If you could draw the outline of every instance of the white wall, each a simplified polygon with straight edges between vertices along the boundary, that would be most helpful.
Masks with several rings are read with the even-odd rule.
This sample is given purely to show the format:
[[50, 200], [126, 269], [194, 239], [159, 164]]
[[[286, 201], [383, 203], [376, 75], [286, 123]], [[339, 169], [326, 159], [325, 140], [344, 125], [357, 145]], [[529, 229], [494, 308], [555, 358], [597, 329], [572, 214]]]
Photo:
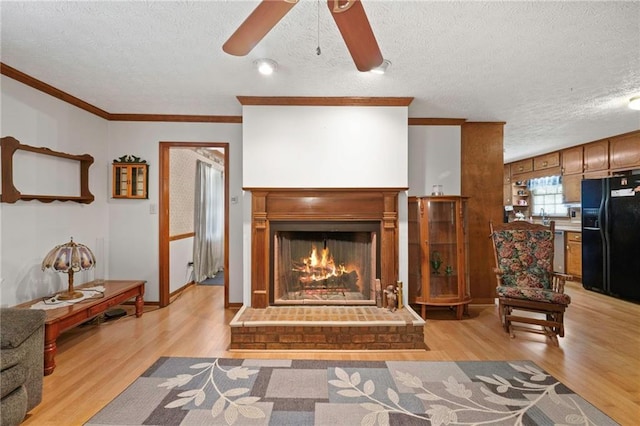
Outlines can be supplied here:
[[[40, 270], [41, 260], [54, 245], [66, 243], [70, 237], [92, 248], [100, 244], [104, 249], [104, 259], [97, 259], [107, 265], [101, 279], [142, 279], [147, 281], [145, 300], [158, 302], [158, 214], [151, 214], [152, 207], [158, 208], [158, 166], [160, 141], [225, 142], [230, 144], [228, 159], [230, 163], [230, 196], [242, 200], [241, 170], [242, 166], [241, 126], [237, 124], [203, 123], [164, 123], [110, 122], [8, 78], [1, 76], [2, 136], [12, 136], [25, 144], [76, 154], [90, 153], [95, 160], [90, 169], [90, 188], [96, 200], [87, 205], [70, 202], [43, 203], [36, 201], [19, 201], [14, 204], [0, 203], [1, 230], [0, 291], [0, 305], [10, 306], [65, 289], [67, 276]], [[111, 199], [110, 194], [112, 160], [125, 154], [135, 154], [149, 162], [149, 200]], [[242, 302], [243, 284], [242, 245], [242, 202], [230, 205], [230, 219], [229, 276], [234, 278], [230, 281], [229, 302], [236, 303]], [[77, 284], [93, 279], [95, 271], [75, 275]]]
[[[242, 126], [237, 124], [193, 123], [109, 122], [6, 77], [2, 76], [1, 120], [3, 136], [14, 136], [23, 143], [75, 154], [89, 153], [96, 159], [90, 170], [90, 189], [97, 199], [89, 205], [66, 202], [41, 203], [20, 201], [14, 204], [0, 203], [1, 230], [0, 235], [0, 305], [9, 306], [65, 289], [67, 276], [39, 270], [42, 258], [54, 245], [64, 243], [72, 236], [77, 241], [104, 252], [102, 279], [143, 279], [147, 281], [145, 300], [158, 302], [158, 215], [150, 212], [158, 207], [158, 175], [159, 141], [229, 142], [230, 198], [237, 197], [238, 202], [230, 202], [229, 251], [230, 303], [250, 303], [251, 198], [249, 193], [243, 193], [242, 187], [301, 186], [300, 180], [294, 185], [278, 166], [283, 158], [299, 175], [301, 147], [316, 150], [322, 144], [328, 154], [323, 162], [316, 161], [304, 167], [304, 186], [323, 187], [409, 187], [408, 195], [428, 195], [436, 178], [448, 194], [460, 194], [460, 131], [458, 126], [407, 126], [407, 108], [365, 107], [354, 109], [354, 115], [337, 127], [329, 125], [329, 116], [341, 120], [343, 109], [329, 108], [302, 115], [313, 131], [309, 132], [296, 125], [297, 130], [284, 133], [295, 137], [286, 143], [272, 146], [276, 155], [260, 156], [261, 145], [254, 145], [247, 150], [253, 159], [247, 183], [242, 181], [243, 159]], [[124, 200], [110, 198], [111, 162], [124, 154], [134, 154], [149, 162], [149, 200]], [[400, 280], [407, 281], [406, 249], [406, 193], [401, 193], [399, 198]], [[351, 172], [339, 174], [341, 179], [325, 180], [326, 170]], [[95, 271], [77, 275], [76, 283], [92, 280]], [[257, 110], [259, 121], [273, 121], [274, 117]], [[255, 142], [259, 129], [250, 126]], [[289, 118], [294, 111], [287, 111], [282, 117]], [[298, 110], [302, 107], [284, 107]]]
[[[108, 156], [113, 159], [126, 154], [133, 154], [146, 160], [149, 164], [149, 200], [132, 200], [108, 199], [108, 208], [111, 225], [109, 255], [110, 260], [109, 267], [110, 279], [143, 279], [147, 281], [144, 300], [159, 301], [158, 280], [158, 225], [158, 215], [151, 213], [152, 206], [158, 207], [159, 187], [158, 166], [159, 156], [159, 142], [211, 142], [230, 143], [227, 158], [229, 162], [229, 197], [237, 197], [242, 201], [242, 127], [237, 124], [201, 123], [124, 122], [110, 122], [108, 129]], [[243, 230], [242, 217], [242, 203], [229, 203], [229, 303], [240, 303], [243, 299], [243, 261], [242, 234]]]
[[313, 106], [243, 106], [243, 187], [283, 187], [312, 188], [365, 187], [374, 188], [389, 187], [400, 188], [407, 187], [407, 133], [408, 107]]
[[[109, 221], [106, 207], [107, 199], [107, 182], [110, 178], [110, 159], [107, 155], [107, 121], [6, 77], [1, 76], [1, 135], [14, 137], [24, 144], [74, 154], [91, 154], [95, 160], [89, 171], [89, 187], [96, 200], [90, 204], [55, 201], [49, 204], [36, 201], [18, 201], [14, 204], [0, 203], [1, 219], [0, 240], [0, 272], [2, 281], [0, 287], [0, 306], [10, 306], [39, 297], [47, 296], [67, 288], [68, 275], [41, 270], [41, 263], [46, 253], [56, 245], [67, 243], [72, 235], [75, 241], [94, 249], [99, 240], [109, 244]], [[30, 167], [14, 167], [14, 175], [23, 182], [30, 179], [25, 174], [41, 174], [43, 170], [34, 170]], [[94, 271], [76, 274], [75, 283], [81, 283], [93, 279]], [[55, 172], [45, 176], [40, 175], [39, 180], [46, 179], [54, 183], [60, 182], [61, 188], [66, 185]], [[105, 263], [105, 258], [96, 260]]]
[[409, 145], [408, 149], [409, 155], [409, 196], [423, 196], [432, 194], [432, 186], [438, 184], [443, 185], [444, 193], [448, 195], [461, 195], [461, 155], [461, 126], [410, 126], [409, 131]]
[[[306, 106], [244, 106], [243, 111], [243, 186], [250, 188], [256, 187], [313, 188], [406, 188], [408, 184], [408, 107]], [[251, 255], [251, 194], [247, 192], [244, 197], [244, 271], [246, 279], [244, 289], [244, 304], [250, 305], [251, 293], [250, 275]], [[399, 194], [399, 279], [405, 282], [408, 278], [407, 253], [407, 220], [406, 193]]]
[[[460, 195], [461, 189], [461, 126], [410, 126], [408, 142], [408, 170], [409, 190], [399, 195], [399, 241], [400, 247], [408, 247], [408, 196], [431, 195], [433, 184], [441, 184], [446, 195]], [[408, 302], [408, 254], [407, 250], [401, 250], [399, 254], [400, 269], [399, 278], [404, 284], [404, 303]]]
[[174, 292], [183, 287], [188, 283], [192, 281], [193, 266], [188, 266], [188, 263], [193, 261], [193, 244], [194, 238], [190, 237], [172, 241], [169, 242], [170, 248], [170, 276], [169, 289], [170, 293]]

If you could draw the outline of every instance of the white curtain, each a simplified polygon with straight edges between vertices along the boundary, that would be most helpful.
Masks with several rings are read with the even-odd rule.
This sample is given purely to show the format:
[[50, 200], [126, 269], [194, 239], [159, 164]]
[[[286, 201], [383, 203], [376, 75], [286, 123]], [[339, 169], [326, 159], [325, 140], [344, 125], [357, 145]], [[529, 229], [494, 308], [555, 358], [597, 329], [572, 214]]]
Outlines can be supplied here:
[[196, 282], [200, 282], [214, 275], [223, 268], [224, 250], [224, 197], [223, 172], [211, 165], [198, 159], [196, 169], [194, 226], [195, 232], [193, 253], [194, 278]]

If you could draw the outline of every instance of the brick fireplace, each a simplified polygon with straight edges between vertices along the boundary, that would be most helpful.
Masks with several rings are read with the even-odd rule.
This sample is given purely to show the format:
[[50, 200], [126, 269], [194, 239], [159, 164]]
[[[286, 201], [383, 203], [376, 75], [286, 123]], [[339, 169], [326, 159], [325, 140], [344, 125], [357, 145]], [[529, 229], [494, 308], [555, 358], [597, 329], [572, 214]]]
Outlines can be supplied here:
[[[379, 278], [383, 287], [397, 282], [399, 269], [398, 220], [398, 194], [403, 189], [286, 189], [244, 188], [252, 192], [252, 229], [251, 246], [252, 264], [251, 293], [252, 307], [244, 306], [230, 323], [231, 335], [229, 350], [424, 350], [424, 320], [409, 307], [392, 312], [375, 306], [374, 278]], [[306, 256], [314, 247], [317, 251], [326, 250], [344, 273], [314, 281], [307, 289], [308, 275], [300, 274], [308, 269], [327, 269], [314, 266]], [[293, 288], [294, 299], [281, 297], [286, 291], [276, 289], [279, 280]], [[278, 251], [285, 253], [284, 261], [291, 261], [291, 266], [279, 266]], [[355, 300], [344, 300], [343, 293], [357, 293]], [[285, 277], [293, 268], [295, 279]], [[308, 297], [301, 297], [309, 289]], [[308, 299], [317, 302], [308, 304]]]
[[[358, 270], [357, 278], [345, 277], [325, 280], [320, 284], [315, 283], [311, 286], [305, 286], [306, 279], [297, 279], [291, 286], [298, 295], [307, 290], [313, 290], [319, 303], [340, 300], [343, 293], [356, 286], [362, 295], [361, 302], [346, 301], [345, 304], [375, 304], [373, 283], [374, 278], [380, 278], [382, 285], [395, 284], [398, 279], [398, 194], [400, 189], [386, 188], [358, 189], [244, 188], [252, 192], [252, 227], [251, 250], [252, 265], [251, 284], [251, 299], [253, 308], [265, 308], [282, 299], [281, 295], [274, 294], [274, 284], [282, 280], [282, 274], [275, 275], [279, 265], [278, 252], [283, 244], [289, 244], [292, 233], [306, 232], [309, 240], [309, 251], [327, 249], [327, 243], [343, 252], [346, 246], [356, 246], [369, 257]], [[360, 245], [353, 243], [354, 240], [366, 240]], [[298, 267], [304, 262], [297, 255]], [[301, 303], [289, 300], [289, 304]], [[297, 236], [298, 240], [308, 238]], [[342, 243], [345, 239], [351, 242]]]

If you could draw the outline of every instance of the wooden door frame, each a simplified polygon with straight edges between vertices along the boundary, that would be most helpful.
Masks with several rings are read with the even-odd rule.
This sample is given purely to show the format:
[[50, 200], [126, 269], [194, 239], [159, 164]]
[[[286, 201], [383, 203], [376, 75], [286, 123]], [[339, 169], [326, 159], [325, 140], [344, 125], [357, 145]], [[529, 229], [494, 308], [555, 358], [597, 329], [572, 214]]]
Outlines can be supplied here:
[[225, 153], [224, 172], [224, 270], [224, 307], [228, 309], [229, 303], [229, 178], [229, 143], [213, 142], [159, 142], [159, 149], [159, 266], [159, 304], [161, 308], [169, 305], [171, 296], [170, 291], [170, 249], [169, 220], [170, 197], [169, 186], [170, 169], [169, 164], [171, 148], [223, 148]]

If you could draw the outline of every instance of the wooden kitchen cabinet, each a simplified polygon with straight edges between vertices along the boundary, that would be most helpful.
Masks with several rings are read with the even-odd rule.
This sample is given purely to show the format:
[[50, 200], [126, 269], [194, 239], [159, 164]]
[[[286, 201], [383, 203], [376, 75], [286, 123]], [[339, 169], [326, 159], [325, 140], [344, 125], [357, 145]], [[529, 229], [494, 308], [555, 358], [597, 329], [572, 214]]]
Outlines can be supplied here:
[[561, 154], [562, 160], [562, 174], [565, 175], [574, 174], [578, 174], [583, 172], [583, 146], [578, 146], [576, 147], [570, 148], [563, 150]]
[[597, 171], [589, 173], [584, 173], [583, 175], [583, 179], [599, 179], [609, 177], [609, 170], [600, 170], [602, 171]]
[[409, 303], [421, 305], [422, 318], [426, 316], [426, 306], [456, 307], [456, 318], [460, 319], [471, 301], [468, 264], [468, 231], [466, 213], [468, 197], [455, 196], [433, 196], [431, 197], [409, 197], [408, 229], [409, 233]]
[[562, 175], [563, 197], [563, 201], [566, 203], [576, 203], [581, 202], [581, 188], [582, 174], [573, 174], [569, 175]]
[[582, 252], [581, 233], [577, 232], [567, 231], [565, 235], [566, 246], [565, 255], [566, 273], [572, 275], [580, 281], [582, 274]]
[[557, 152], [550, 153], [534, 157], [533, 161], [534, 163], [533, 167], [535, 171], [548, 169], [560, 166], [560, 154], [561, 153]]
[[609, 152], [610, 170], [622, 170], [640, 168], [640, 132], [634, 132], [634, 133], [610, 139], [609, 142]]
[[511, 169], [509, 164], [505, 164], [504, 167], [503, 175], [504, 179], [503, 184], [506, 185], [510, 185], [511, 183]]
[[511, 172], [512, 180], [517, 180], [517, 174], [519, 174], [533, 171], [533, 158], [527, 158], [529, 159], [521, 160], [516, 162], [510, 163], [510, 168]]
[[583, 158], [584, 168], [584, 172], [587, 173], [609, 169], [609, 141], [607, 140], [600, 141], [589, 143], [584, 145]]
[[503, 205], [506, 206], [510, 206], [513, 204], [512, 197], [512, 185], [510, 184], [506, 184], [504, 185], [503, 186]]
[[509, 163], [504, 165], [503, 178], [504, 178], [503, 183], [503, 205], [505, 206], [512, 205], [512, 195], [511, 174], [510, 167]]

